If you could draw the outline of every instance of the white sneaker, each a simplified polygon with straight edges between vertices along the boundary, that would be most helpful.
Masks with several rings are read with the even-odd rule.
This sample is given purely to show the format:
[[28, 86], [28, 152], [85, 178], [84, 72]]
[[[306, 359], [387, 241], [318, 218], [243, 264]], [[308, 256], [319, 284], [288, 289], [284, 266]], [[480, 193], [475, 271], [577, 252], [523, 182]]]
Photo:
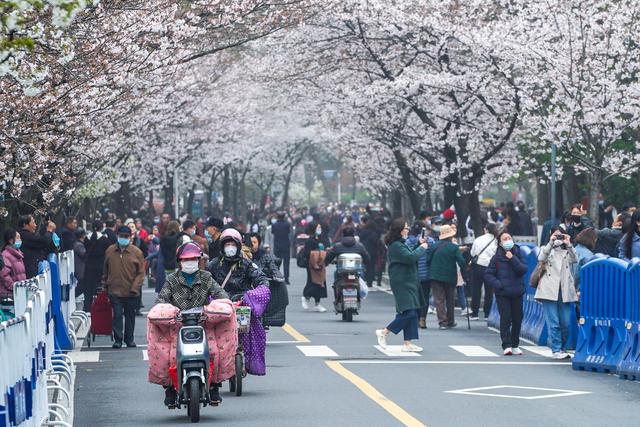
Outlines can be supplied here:
[[386, 334], [385, 334], [383, 329], [382, 329], [374, 331], [376, 332], [376, 334], [378, 343], [381, 348], [386, 349], [387, 344], [386, 341]]
[[509, 347], [509, 348], [504, 349], [503, 354], [505, 356], [511, 356], [513, 353], [513, 349]]
[[553, 352], [552, 354], [552, 358], [558, 360], [563, 360], [571, 357], [570, 356], [568, 353], [567, 353], [563, 351], [558, 351], [560, 352]]
[[472, 312], [468, 307], [464, 309], [461, 309], [461, 314], [462, 316], [466, 316], [471, 315]]
[[314, 309], [316, 312], [323, 313], [327, 311], [328, 310], [319, 304], [319, 303], [315, 305]]
[[428, 310], [428, 314], [434, 315], [438, 313], [437, 312], [436, 310], [433, 306], [429, 306]]
[[303, 297], [301, 299], [302, 303], [302, 307], [304, 310], [308, 310], [309, 308], [309, 300], [307, 298]]
[[412, 343], [410, 344], [404, 344], [401, 351], [404, 352], [414, 352], [418, 353], [423, 351], [423, 348], [420, 347]]
[[512, 354], [518, 356], [523, 355], [523, 351], [518, 347], [514, 347], [513, 349], [512, 347]]

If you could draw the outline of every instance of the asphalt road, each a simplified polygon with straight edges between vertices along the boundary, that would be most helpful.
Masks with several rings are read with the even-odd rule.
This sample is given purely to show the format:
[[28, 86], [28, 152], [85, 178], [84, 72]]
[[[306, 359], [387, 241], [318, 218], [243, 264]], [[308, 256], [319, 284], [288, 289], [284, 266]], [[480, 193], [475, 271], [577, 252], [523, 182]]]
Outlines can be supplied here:
[[[612, 375], [572, 371], [570, 363], [554, 361], [542, 355], [548, 349], [524, 343], [525, 356], [502, 357], [498, 334], [487, 329], [485, 321], [472, 322], [471, 331], [460, 317], [457, 329], [438, 331], [433, 315], [418, 343], [425, 351], [415, 356], [385, 354], [376, 348], [375, 329], [385, 326], [394, 316], [393, 295], [379, 290], [370, 293], [359, 316], [351, 323], [345, 323], [330, 310], [325, 313], [305, 312], [299, 305], [305, 274], [293, 265], [292, 284], [289, 288], [291, 302], [287, 314], [288, 328], [273, 328], [268, 332], [267, 375], [263, 377], [247, 376], [243, 397], [231, 396], [225, 383], [224, 401], [219, 407], [202, 409], [201, 423], [243, 426], [389, 426], [404, 425], [498, 427], [581, 426], [639, 426], [637, 411], [640, 406], [640, 384], [621, 380]], [[135, 349], [111, 350], [109, 338], [99, 337], [91, 348], [74, 357], [93, 361], [78, 363], [75, 399], [75, 425], [83, 427], [122, 426], [171, 426], [189, 423], [185, 410], [169, 410], [163, 406], [163, 389], [147, 382], [147, 363], [144, 359], [145, 329], [144, 318], [138, 317], [135, 340], [141, 346]], [[155, 294], [150, 289], [143, 294], [147, 308], [152, 304]], [[388, 344], [401, 345], [401, 337], [391, 337]]]

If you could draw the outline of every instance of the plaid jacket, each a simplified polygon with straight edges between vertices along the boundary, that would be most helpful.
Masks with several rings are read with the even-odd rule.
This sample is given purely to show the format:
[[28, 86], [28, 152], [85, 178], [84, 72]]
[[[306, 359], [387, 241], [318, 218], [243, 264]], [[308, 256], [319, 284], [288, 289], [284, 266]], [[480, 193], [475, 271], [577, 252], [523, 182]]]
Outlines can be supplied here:
[[229, 297], [208, 271], [201, 270], [197, 273], [196, 278], [191, 286], [188, 286], [182, 274], [179, 270], [174, 273], [168, 275], [165, 283], [157, 298], [156, 303], [166, 303], [177, 307], [181, 310], [185, 310], [205, 306], [209, 304], [209, 297], [216, 299], [225, 299]]

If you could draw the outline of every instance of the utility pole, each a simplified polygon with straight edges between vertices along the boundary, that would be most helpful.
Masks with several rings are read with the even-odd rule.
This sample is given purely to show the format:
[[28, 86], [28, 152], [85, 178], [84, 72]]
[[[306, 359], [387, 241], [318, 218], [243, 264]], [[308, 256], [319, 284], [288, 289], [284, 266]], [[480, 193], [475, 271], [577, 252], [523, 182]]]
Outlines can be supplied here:
[[337, 182], [338, 200], [339, 205], [341, 202], [342, 197], [341, 184], [341, 176], [340, 172], [337, 172]]
[[556, 163], [557, 149], [555, 142], [552, 142], [551, 159], [551, 188], [550, 195], [551, 199], [550, 204], [551, 214], [550, 216], [553, 223], [556, 219], [556, 213], [557, 209], [556, 204], [557, 199], [556, 197], [557, 167]]

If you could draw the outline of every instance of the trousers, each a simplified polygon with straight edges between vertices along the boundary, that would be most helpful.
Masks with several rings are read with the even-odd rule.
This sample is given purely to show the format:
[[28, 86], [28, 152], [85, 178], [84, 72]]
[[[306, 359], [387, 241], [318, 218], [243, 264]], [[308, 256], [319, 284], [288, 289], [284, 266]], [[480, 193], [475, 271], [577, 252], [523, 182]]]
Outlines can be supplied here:
[[496, 300], [500, 317], [500, 332], [503, 349], [510, 348], [519, 347], [520, 334], [523, 317], [523, 301], [522, 296], [514, 297], [500, 296], [496, 295]]
[[455, 296], [456, 292], [456, 286], [453, 284], [432, 280], [431, 283], [431, 288], [434, 298], [438, 320], [440, 326], [453, 326], [455, 322], [454, 315]]
[[397, 335], [401, 331], [403, 331], [403, 336], [405, 341], [415, 340], [418, 339], [418, 310], [413, 309], [411, 310], [407, 310], [401, 313], [397, 313], [395, 318], [387, 327], [388, 330]]
[[[115, 342], [120, 343], [124, 342], [128, 344], [134, 342], [134, 334], [135, 326], [136, 310], [138, 307], [138, 297], [119, 297], [111, 295], [109, 296], [114, 312], [114, 318], [112, 328]], [[124, 327], [123, 324], [123, 318], [124, 320]]]

